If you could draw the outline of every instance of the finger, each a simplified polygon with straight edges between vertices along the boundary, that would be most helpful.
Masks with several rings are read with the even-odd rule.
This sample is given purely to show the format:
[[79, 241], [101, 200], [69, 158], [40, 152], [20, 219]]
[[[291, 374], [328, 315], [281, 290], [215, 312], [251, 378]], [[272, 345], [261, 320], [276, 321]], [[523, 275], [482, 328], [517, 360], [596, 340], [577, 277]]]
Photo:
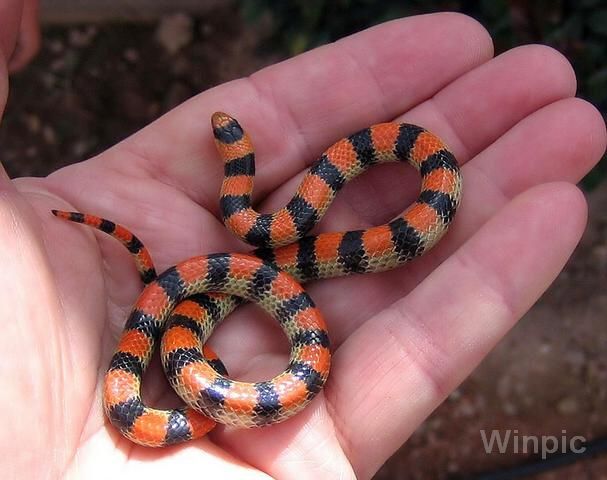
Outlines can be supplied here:
[[566, 98], [550, 104], [532, 113], [473, 159], [470, 164], [479, 176], [494, 179], [494, 185], [505, 197], [510, 198], [536, 184], [561, 180], [576, 183], [582, 179], [604, 154], [607, 141], [607, 133], [601, 113], [591, 104], [579, 98]]
[[444, 140], [453, 148], [458, 159], [464, 163], [489, 145], [523, 118], [542, 107], [560, 99], [574, 96], [576, 89], [576, 77], [571, 65], [565, 57], [555, 49], [541, 45], [527, 45], [510, 50], [468, 73], [439, 92], [433, 98], [410, 111], [404, 117], [406, 121], [417, 122], [429, 128], [444, 132]]
[[[0, 177], [0, 232], [2, 272], [0, 279], [0, 314], [6, 320], [0, 340], [0, 348], [5, 358], [0, 365], [0, 371], [5, 387], [0, 390], [0, 408], [14, 416], [15, 421], [6, 422], [0, 434], [0, 444], [5, 455], [0, 463], [0, 469], [7, 478], [17, 478], [27, 471], [35, 478], [48, 476], [50, 464], [67, 462], [66, 456], [73, 439], [63, 412], [72, 404], [63, 401], [62, 393], [65, 386], [57, 379], [68, 378], [65, 359], [71, 354], [66, 350], [65, 327], [60, 321], [61, 307], [58, 302], [42, 240], [42, 232], [30, 207], [16, 192], [6, 177]], [[36, 430], [34, 437], [28, 434], [23, 422], [16, 419], [26, 419]], [[51, 448], [59, 437], [64, 448], [60, 451]], [[38, 458], [40, 463], [32, 464], [32, 457]], [[79, 384], [79, 389], [83, 391], [83, 384]], [[69, 409], [71, 416], [75, 410]], [[75, 400], [82, 400], [76, 395]]]
[[[147, 175], [177, 186], [205, 207], [217, 211], [217, 189], [224, 171], [213, 147], [209, 119], [212, 111], [223, 110], [235, 115], [252, 135], [257, 151], [258, 163], [267, 173], [256, 181], [256, 192], [259, 196], [292, 176], [332, 141], [355, 130], [379, 121], [390, 119], [432, 95], [447, 84], [492, 56], [492, 44], [487, 32], [474, 20], [458, 14], [438, 14], [405, 19], [387, 23], [265, 69], [249, 78], [229, 83], [208, 91], [174, 110], [95, 161], [102, 168], [136, 169], [139, 175]], [[82, 179], [95, 191], [100, 190], [96, 174]], [[66, 186], [63, 192], [71, 202], [73, 194]]]
[[[385, 460], [468, 374], [535, 301], [554, 279], [575, 247], [584, 229], [586, 210], [583, 195], [569, 183], [539, 185], [513, 200], [406, 298], [396, 303], [359, 328], [335, 353], [331, 379], [325, 391], [343, 445], [360, 478], [369, 478]], [[373, 441], [380, 434], [383, 442]]]

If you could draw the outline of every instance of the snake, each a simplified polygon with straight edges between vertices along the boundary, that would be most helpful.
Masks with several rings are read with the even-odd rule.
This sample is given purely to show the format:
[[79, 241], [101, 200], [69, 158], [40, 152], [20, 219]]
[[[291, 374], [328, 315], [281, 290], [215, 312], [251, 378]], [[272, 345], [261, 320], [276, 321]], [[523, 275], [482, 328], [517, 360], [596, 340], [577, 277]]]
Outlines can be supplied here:
[[[339, 140], [323, 152], [307, 171], [287, 206], [273, 213], [258, 213], [251, 204], [255, 171], [255, 155], [251, 138], [238, 121], [225, 113], [217, 112], [210, 117], [215, 145], [225, 167], [220, 196], [220, 211], [225, 226], [239, 238], [258, 248], [246, 253], [218, 253], [192, 257], [157, 274], [149, 251], [139, 239], [125, 227], [98, 216], [71, 211], [53, 210], [54, 216], [92, 227], [119, 240], [131, 253], [144, 286], [129, 315], [102, 384], [103, 409], [110, 423], [132, 442], [153, 448], [172, 445], [202, 437], [219, 423], [238, 428], [262, 427], [284, 421], [301, 411], [320, 392], [328, 379], [331, 361], [331, 347], [325, 319], [300, 283], [352, 274], [374, 273], [393, 269], [428, 251], [442, 238], [454, 218], [461, 199], [462, 176], [455, 157], [442, 140], [424, 128], [412, 124], [391, 122], [373, 125]], [[310, 230], [321, 220], [337, 193], [345, 184], [372, 166], [389, 162], [404, 162], [413, 166], [421, 176], [420, 196], [391, 222], [366, 229], [310, 235]], [[232, 380], [217, 354], [206, 344], [216, 326], [239, 305], [247, 301], [257, 303], [279, 323], [292, 346], [286, 370], [269, 380], [254, 382]], [[159, 343], [162, 364], [170, 385], [185, 402], [184, 407], [162, 410], [146, 406], [141, 397], [142, 378]]]

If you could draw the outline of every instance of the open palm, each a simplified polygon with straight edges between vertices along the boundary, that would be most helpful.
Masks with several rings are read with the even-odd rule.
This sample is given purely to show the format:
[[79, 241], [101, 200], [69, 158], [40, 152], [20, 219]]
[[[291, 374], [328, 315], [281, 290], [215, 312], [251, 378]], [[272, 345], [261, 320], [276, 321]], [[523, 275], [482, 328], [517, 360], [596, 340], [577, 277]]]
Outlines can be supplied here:
[[[140, 132], [93, 159], [63, 169], [43, 179], [1, 179], [0, 207], [1, 305], [3, 322], [0, 407], [6, 416], [0, 440], [5, 453], [1, 470], [22, 478], [111, 475], [128, 478], [189, 478], [194, 474], [212, 478], [369, 478], [467, 375], [552, 282], [574, 248], [585, 226], [585, 201], [574, 184], [595, 164], [605, 148], [605, 126], [595, 108], [574, 97], [575, 78], [569, 64], [556, 52], [543, 46], [524, 46], [492, 59], [492, 42], [483, 28], [472, 19], [456, 14], [438, 14], [390, 22], [206, 92], [180, 106]], [[235, 115], [251, 135], [257, 151], [256, 197], [265, 212], [284, 206], [305, 170], [326, 147], [343, 136], [375, 123], [397, 119], [424, 126], [445, 139], [463, 167], [464, 197], [454, 227], [436, 249], [403, 268], [380, 274], [319, 281], [307, 288], [328, 322], [334, 351], [332, 372], [326, 387], [303, 413], [284, 423], [263, 429], [235, 431], [219, 427], [204, 439], [164, 449], [140, 448], [121, 437], [102, 417], [99, 385], [130, 308], [142, 287], [129, 254], [116, 241], [87, 228], [59, 221], [49, 213], [52, 208], [73, 209], [110, 218], [130, 228], [149, 248], [160, 271], [196, 254], [250, 250], [228, 233], [218, 219], [218, 193], [224, 168], [214, 150], [209, 118], [216, 109]], [[396, 165], [376, 168], [341, 192], [320, 226], [323, 231], [362, 228], [389, 220], [416, 196], [418, 182], [412, 170]], [[212, 343], [234, 378], [260, 380], [278, 372], [285, 365], [288, 348], [279, 327], [252, 305], [238, 309], [213, 337]], [[144, 399], [153, 406], [178, 405], [156, 365], [145, 379]]]

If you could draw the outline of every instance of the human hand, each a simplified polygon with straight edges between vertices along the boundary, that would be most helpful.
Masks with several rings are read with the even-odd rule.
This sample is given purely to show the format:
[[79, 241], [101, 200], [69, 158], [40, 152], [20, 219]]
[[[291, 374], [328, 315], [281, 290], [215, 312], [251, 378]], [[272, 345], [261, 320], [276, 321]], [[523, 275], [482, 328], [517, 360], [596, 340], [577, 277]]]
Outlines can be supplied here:
[[[0, 277], [4, 331], [0, 339], [4, 388], [0, 396], [0, 409], [8, 414], [0, 441], [5, 455], [1, 470], [10, 475], [31, 478], [66, 476], [93, 478], [101, 472], [127, 478], [187, 478], [197, 473], [222, 478], [369, 478], [466, 376], [536, 300], [560, 271], [584, 230], [586, 210], [583, 194], [573, 185], [597, 162], [605, 148], [605, 125], [595, 108], [574, 97], [575, 78], [569, 64], [554, 50], [537, 46], [520, 47], [493, 59], [490, 37], [478, 23], [458, 14], [438, 14], [390, 22], [206, 92], [190, 100], [130, 138], [93, 159], [62, 169], [43, 179], [1, 179], [0, 216], [3, 273]], [[381, 274], [327, 280], [306, 287], [327, 319], [334, 351], [332, 370], [326, 387], [305, 411], [287, 422], [263, 429], [231, 431], [220, 427], [201, 440], [160, 450], [139, 447], [122, 438], [102, 416], [99, 386], [127, 314], [141, 288], [132, 260], [116, 240], [52, 217], [51, 208], [73, 209], [110, 218], [130, 228], [149, 248], [160, 270], [197, 254], [249, 250], [227, 232], [218, 219], [218, 196], [223, 167], [215, 152], [208, 118], [217, 109], [235, 115], [251, 135], [257, 151], [256, 193], [265, 212], [279, 208], [289, 199], [306, 168], [329, 144], [361, 128], [394, 118], [424, 126], [445, 139], [463, 167], [464, 193], [458, 216], [448, 235], [433, 251], [403, 268]], [[417, 195], [415, 173], [397, 165], [375, 168], [341, 192], [321, 225], [323, 231], [362, 228], [388, 220]], [[212, 343], [233, 376], [245, 380], [266, 378], [284, 368], [287, 346], [280, 329], [252, 306], [240, 307], [213, 336]], [[157, 368], [144, 380], [144, 399], [153, 406], [176, 405]]]

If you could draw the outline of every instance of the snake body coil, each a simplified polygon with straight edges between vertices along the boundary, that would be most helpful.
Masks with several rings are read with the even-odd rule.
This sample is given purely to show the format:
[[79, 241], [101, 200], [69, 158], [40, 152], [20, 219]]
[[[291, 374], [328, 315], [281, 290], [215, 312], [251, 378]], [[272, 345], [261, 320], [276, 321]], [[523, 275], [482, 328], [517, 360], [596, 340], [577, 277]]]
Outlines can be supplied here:
[[[461, 195], [461, 177], [455, 158], [437, 137], [420, 127], [407, 124], [386, 123], [372, 126], [339, 141], [325, 151], [304, 177], [295, 195], [284, 208], [273, 214], [258, 214], [251, 207], [254, 171], [254, 152], [249, 137], [235, 119], [217, 112], [211, 117], [216, 146], [225, 163], [225, 173], [220, 202], [225, 225], [240, 238], [259, 247], [248, 254], [224, 253], [195, 257], [178, 264], [157, 277], [148, 251], [136, 237], [123, 227], [100, 217], [72, 212], [52, 211], [58, 217], [92, 226], [120, 240], [133, 255], [145, 287], [127, 320], [125, 328], [104, 380], [103, 403], [108, 418], [126, 437], [141, 445], [162, 446], [197, 438], [207, 433], [217, 422], [240, 427], [262, 426], [283, 421], [304, 408], [323, 387], [330, 369], [329, 337], [323, 317], [298, 282], [357, 273], [379, 272], [394, 268], [427, 251], [441, 238], [454, 217]], [[406, 160], [420, 172], [422, 180], [419, 198], [399, 216], [387, 224], [363, 230], [304, 236], [322, 217], [336, 194], [344, 184], [374, 164]], [[214, 329], [243, 299], [258, 303], [280, 323], [291, 344], [291, 356], [286, 370], [269, 381], [249, 383], [229, 379], [223, 364], [205, 343]], [[140, 395], [142, 377], [160, 337], [162, 363], [170, 383], [189, 407], [171, 410], [159, 410], [145, 406]]]

